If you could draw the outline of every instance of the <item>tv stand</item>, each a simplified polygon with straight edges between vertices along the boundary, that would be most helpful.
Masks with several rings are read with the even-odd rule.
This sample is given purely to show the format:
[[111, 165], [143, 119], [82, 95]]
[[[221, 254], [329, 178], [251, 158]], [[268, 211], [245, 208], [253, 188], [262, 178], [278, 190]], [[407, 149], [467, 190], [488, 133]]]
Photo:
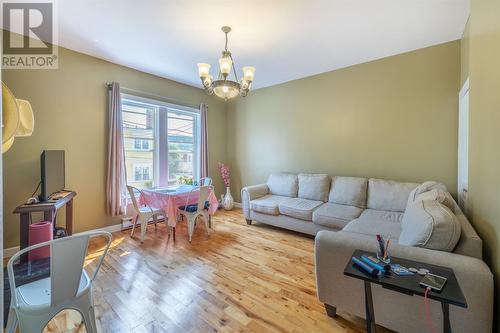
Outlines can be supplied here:
[[58, 199], [34, 204], [24, 204], [20, 205], [14, 210], [13, 214], [20, 214], [20, 249], [28, 247], [29, 243], [28, 234], [29, 236], [29, 228], [31, 213], [38, 212], [43, 212], [45, 221], [52, 221], [55, 228], [55, 225], [57, 212], [61, 207], [66, 206], [66, 231], [68, 235], [72, 235], [73, 229], [73, 199], [76, 195], [76, 192], [72, 191], [66, 191], [66, 195]]

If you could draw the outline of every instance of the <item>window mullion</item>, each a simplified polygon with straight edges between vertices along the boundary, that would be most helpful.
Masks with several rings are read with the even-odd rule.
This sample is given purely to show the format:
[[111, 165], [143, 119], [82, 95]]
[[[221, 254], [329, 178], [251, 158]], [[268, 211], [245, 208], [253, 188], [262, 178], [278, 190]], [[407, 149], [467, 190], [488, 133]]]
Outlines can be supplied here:
[[168, 177], [169, 179], [168, 171], [169, 173], [168, 166], [168, 112], [167, 108], [163, 107], [159, 107], [159, 141], [158, 145], [159, 149], [158, 159], [159, 161], [159, 174], [160, 186], [168, 186]]

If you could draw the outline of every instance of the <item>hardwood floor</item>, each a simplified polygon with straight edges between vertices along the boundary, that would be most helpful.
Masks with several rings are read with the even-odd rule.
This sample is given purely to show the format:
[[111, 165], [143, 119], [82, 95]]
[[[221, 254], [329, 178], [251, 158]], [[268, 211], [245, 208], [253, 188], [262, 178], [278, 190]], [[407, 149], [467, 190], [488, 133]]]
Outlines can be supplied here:
[[[162, 226], [156, 233], [153, 227], [149, 227], [145, 243], [141, 244], [137, 238], [131, 239], [128, 232], [115, 232], [113, 244], [97, 278], [94, 291], [99, 332], [295, 332], [365, 332], [363, 319], [341, 315], [334, 319], [327, 316], [323, 306], [316, 297], [313, 254], [313, 239], [303, 235], [263, 225], [247, 226], [240, 210], [229, 212], [219, 211], [213, 218], [213, 229], [209, 238], [202, 223], [197, 224], [191, 245], [187, 240], [186, 225], [178, 227], [176, 241], [167, 238], [166, 228]], [[86, 332], [78, 313], [71, 311], [64, 311], [51, 321], [44, 332]], [[91, 251], [86, 263], [92, 268], [102, 245], [98, 241], [91, 244]], [[381, 328], [378, 332], [388, 332]]]

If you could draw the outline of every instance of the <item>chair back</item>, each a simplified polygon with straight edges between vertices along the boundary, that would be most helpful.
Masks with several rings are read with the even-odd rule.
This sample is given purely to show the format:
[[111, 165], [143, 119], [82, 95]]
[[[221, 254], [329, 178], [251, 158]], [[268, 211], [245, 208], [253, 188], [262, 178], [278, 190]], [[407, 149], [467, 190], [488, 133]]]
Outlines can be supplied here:
[[141, 191], [133, 186], [127, 185], [127, 189], [129, 193], [133, 206], [137, 213], [139, 213], [139, 207], [135, 193], [137, 192], [141, 193]]
[[91, 279], [94, 280], [107, 253], [113, 236], [108, 232], [102, 231], [96, 231], [57, 239], [37, 244], [24, 249], [16, 253], [9, 261], [7, 266], [12, 300], [17, 306], [18, 302], [16, 297], [15, 288], [15, 277], [13, 269], [13, 264], [21, 255], [38, 248], [50, 246], [50, 267], [51, 289], [51, 306], [54, 306], [64, 301], [75, 297], [78, 291], [82, 274], [85, 257], [90, 239], [95, 237], [104, 236], [107, 238], [107, 243], [105, 248], [97, 263], [97, 266]]
[[211, 186], [201, 186], [199, 189], [199, 194], [197, 208], [197, 212], [200, 212], [204, 210], [205, 204], [205, 203], [208, 199], [209, 192], [211, 188]]
[[191, 201], [189, 200], [193, 197], [192, 195], [197, 192], [198, 192], [197, 210], [197, 212], [200, 212], [204, 210], [205, 203], [208, 199], [210, 189], [214, 188], [211, 186], [201, 186], [199, 187], [193, 188], [189, 193], [186, 198], [186, 202], [184, 206], [185, 208], [183, 209], [187, 209]]
[[205, 177], [200, 179], [200, 186], [211, 186], [212, 184], [212, 178], [210, 177]]

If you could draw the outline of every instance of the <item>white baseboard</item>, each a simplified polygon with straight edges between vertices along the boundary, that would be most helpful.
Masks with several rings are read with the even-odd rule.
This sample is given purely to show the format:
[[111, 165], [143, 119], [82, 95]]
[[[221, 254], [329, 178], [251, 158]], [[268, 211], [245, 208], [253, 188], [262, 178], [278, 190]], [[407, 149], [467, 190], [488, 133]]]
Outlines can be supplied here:
[[[112, 233], [119, 231], [121, 231], [121, 224], [117, 224], [109, 226], [102, 228], [101, 228], [85, 231], [86, 232], [97, 231], [106, 231]], [[20, 250], [20, 246], [14, 246], [16, 247], [7, 248], [3, 250], [3, 258], [9, 258]], [[80, 232], [75, 234], [76, 235], [84, 233], [84, 232]]]
[[3, 250], [3, 258], [9, 258], [20, 250], [20, 247], [18, 246], [14, 246], [16, 247], [7, 248]]
[[[95, 231], [106, 231], [112, 233], [119, 231], [121, 231], [122, 225], [120, 224], [117, 224], [113, 225], [101, 228], [85, 231], [86, 232]], [[76, 233], [75, 235], [80, 234], [85, 232], [81, 232], [80, 233]]]

